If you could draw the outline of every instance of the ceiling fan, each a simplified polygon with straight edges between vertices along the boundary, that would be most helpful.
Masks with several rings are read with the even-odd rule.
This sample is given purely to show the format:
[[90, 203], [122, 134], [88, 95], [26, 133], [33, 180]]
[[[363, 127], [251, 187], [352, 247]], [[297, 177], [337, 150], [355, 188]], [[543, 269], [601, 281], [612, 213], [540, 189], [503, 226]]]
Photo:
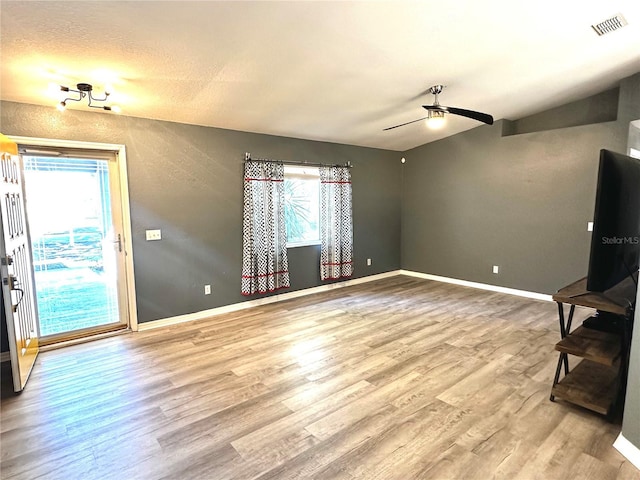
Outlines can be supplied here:
[[494, 120], [492, 116], [488, 114], [470, 110], [455, 107], [451, 107], [440, 105], [438, 96], [445, 87], [442, 85], [437, 85], [430, 87], [429, 92], [435, 96], [433, 105], [423, 105], [423, 108], [428, 111], [428, 116], [415, 120], [390, 127], [383, 129], [383, 131], [390, 130], [427, 119], [431, 120], [435, 119], [443, 121], [445, 113], [453, 114], [473, 119], [487, 124], [492, 125]]

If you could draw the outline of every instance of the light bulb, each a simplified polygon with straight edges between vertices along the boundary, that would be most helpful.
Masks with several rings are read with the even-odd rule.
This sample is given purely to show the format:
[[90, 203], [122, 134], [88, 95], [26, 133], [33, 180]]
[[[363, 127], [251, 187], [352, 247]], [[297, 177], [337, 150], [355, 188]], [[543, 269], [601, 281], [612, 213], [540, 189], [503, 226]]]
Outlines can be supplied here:
[[443, 127], [445, 123], [445, 122], [443, 118], [433, 118], [427, 120], [427, 126], [431, 129], [439, 129]]
[[445, 124], [444, 112], [438, 111], [430, 111], [429, 116], [426, 121], [427, 126], [431, 129], [437, 129], [442, 128]]
[[63, 100], [62, 102], [58, 103], [57, 108], [59, 111], [64, 112], [66, 109], [66, 104]]

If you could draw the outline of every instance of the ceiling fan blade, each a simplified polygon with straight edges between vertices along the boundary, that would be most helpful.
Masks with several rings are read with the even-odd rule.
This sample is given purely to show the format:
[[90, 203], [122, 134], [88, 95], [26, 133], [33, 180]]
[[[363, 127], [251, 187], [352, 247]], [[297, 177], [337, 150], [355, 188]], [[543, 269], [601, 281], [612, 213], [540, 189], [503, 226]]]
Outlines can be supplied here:
[[454, 107], [449, 107], [441, 105], [422, 105], [427, 110], [440, 111], [457, 115], [463, 116], [469, 118], [491, 125], [493, 124], [494, 120], [492, 116], [488, 114], [480, 112]]
[[470, 118], [491, 125], [495, 122], [492, 116], [488, 114], [480, 112], [469, 110], [453, 107], [447, 107], [450, 113]]
[[384, 128], [383, 131], [385, 131], [393, 129], [410, 124], [418, 122], [424, 120], [429, 117], [424, 117], [419, 119], [404, 123], [390, 127]]

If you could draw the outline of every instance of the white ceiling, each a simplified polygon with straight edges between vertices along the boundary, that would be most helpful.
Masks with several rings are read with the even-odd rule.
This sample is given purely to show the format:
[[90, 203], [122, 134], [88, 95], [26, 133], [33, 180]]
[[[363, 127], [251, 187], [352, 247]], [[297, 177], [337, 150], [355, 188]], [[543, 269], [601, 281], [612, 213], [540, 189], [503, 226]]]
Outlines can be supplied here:
[[[106, 83], [114, 86], [113, 101], [121, 106], [124, 115], [402, 151], [482, 124], [449, 114], [445, 130], [429, 131], [422, 122], [384, 132], [383, 128], [426, 116], [420, 105], [432, 103], [433, 96], [424, 92], [434, 83], [448, 86], [440, 97], [441, 104], [488, 112], [497, 119], [514, 119], [615, 87], [620, 79], [640, 71], [640, 0], [573, 0], [339, 1], [255, 2], [173, 1], [68, 1], [1, 1], [1, 99], [52, 106], [59, 102], [55, 84], [93, 83], [99, 94]], [[621, 12], [630, 25], [599, 38], [590, 26]]]

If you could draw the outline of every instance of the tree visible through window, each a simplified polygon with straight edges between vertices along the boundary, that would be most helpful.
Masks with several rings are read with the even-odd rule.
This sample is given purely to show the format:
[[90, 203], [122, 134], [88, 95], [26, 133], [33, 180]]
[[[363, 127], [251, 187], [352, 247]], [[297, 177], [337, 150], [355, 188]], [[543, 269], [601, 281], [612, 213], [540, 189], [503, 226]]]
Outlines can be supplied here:
[[285, 219], [287, 234], [287, 246], [295, 246], [320, 244], [319, 223], [319, 168], [285, 166]]

